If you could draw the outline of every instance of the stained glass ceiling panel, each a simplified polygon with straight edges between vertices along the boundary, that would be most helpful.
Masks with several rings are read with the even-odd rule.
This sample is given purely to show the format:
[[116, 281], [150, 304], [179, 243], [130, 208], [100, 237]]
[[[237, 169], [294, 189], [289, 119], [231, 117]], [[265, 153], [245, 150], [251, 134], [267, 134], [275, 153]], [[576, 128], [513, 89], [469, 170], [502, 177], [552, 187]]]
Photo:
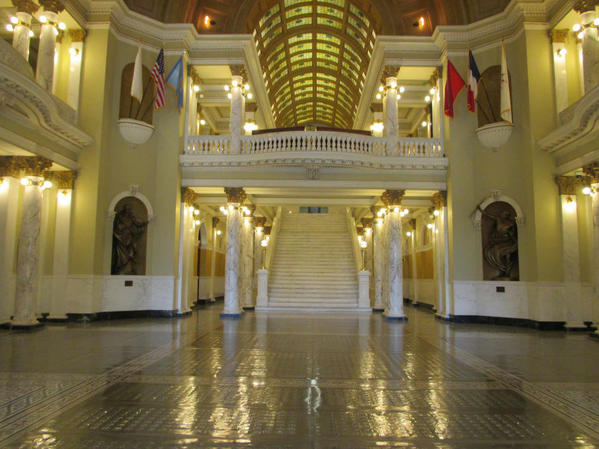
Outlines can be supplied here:
[[346, 127], [351, 125], [359, 99], [369, 60], [370, 50], [374, 45], [375, 32], [371, 25], [372, 21], [350, 0], [278, 0], [259, 21], [255, 31], [261, 63], [266, 76], [266, 83], [278, 126], [287, 127], [305, 123], [335, 127]]

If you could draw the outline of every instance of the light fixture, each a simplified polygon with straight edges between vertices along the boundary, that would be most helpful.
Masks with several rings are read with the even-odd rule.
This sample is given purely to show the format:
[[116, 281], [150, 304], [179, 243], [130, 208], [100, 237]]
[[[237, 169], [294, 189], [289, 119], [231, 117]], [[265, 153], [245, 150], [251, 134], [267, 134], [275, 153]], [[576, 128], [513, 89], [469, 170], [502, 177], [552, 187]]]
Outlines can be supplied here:
[[232, 80], [232, 84], [231, 82], [232, 87], [237, 87], [238, 85], [238, 81], [236, 80]]
[[58, 29], [63, 30], [63, 31], [67, 29], [67, 27], [65, 23], [63, 22], [59, 22], [57, 26], [58, 26]]
[[594, 19], [593, 23], [595, 26], [599, 26], [599, 18], [595, 18], [597, 19]]
[[383, 97], [382, 96], [381, 93], [377, 93], [376, 95], [376, 99], [379, 100]]
[[433, 215], [435, 216], [439, 216], [440, 214], [439, 210], [434, 210]]
[[195, 208], [194, 208], [193, 213], [196, 217], [197, 216], [200, 214], [200, 210]]
[[261, 240], [260, 245], [261, 243], [261, 247], [266, 248], [268, 245], [268, 239], [264, 238], [266, 239]]
[[405, 92], [405, 88], [404, 86], [400, 86], [399, 91], [401, 93]]
[[431, 99], [432, 98], [428, 95], [426, 96], [425, 97], [425, 102], [430, 103]]
[[383, 85], [380, 85], [378, 89], [379, 92], [383, 92], [385, 88], [384, 87]]
[[200, 91], [200, 86], [196, 84], [193, 87], [194, 92], [196, 92], [196, 93]]
[[198, 226], [201, 224], [201, 221], [199, 220], [195, 220], [194, 223], [197, 227]]
[[379, 217], [381, 217], [386, 213], [386, 209], [385, 208], [381, 208], [377, 213], [378, 218]]
[[435, 226], [431, 223], [428, 223], [427, 226], [428, 229], [433, 229], [434, 227]]
[[425, 24], [425, 20], [423, 16], [422, 15], [419, 19], [419, 27], [422, 28], [423, 28]]
[[247, 93], [247, 98], [251, 100], [253, 98], [253, 94], [250, 92]]
[[228, 99], [232, 99], [232, 94], [230, 93], [228, 93], [227, 96]]
[[584, 31], [582, 31], [578, 33], [577, 36], [578, 39], [581, 40], [584, 38]]
[[73, 57], [77, 56], [79, 53], [79, 49], [77, 48], [71, 47], [69, 50], [69, 54]]
[[361, 240], [360, 245], [362, 249], [368, 248], [367, 247], [367, 242], [365, 240]]
[[7, 31], [12, 32], [14, 31], [14, 28], [12, 24], [6, 24], [5, 27]]
[[579, 24], [575, 24], [574, 26], [573, 24], [572, 30], [575, 32], [579, 32], [582, 28], [583, 27]]
[[46, 16], [42, 15], [38, 18], [38, 21], [41, 23], [46, 23], [47, 21], [47, 20]]
[[209, 26], [210, 24], [210, 17], [209, 15], [205, 15], [204, 20], [204, 24], [205, 26]]
[[23, 177], [25, 178], [21, 178], [20, 182], [22, 186], [27, 186], [31, 185], [32, 182], [31, 181], [29, 178]]
[[421, 126], [423, 127], [427, 127], [428, 125], [428, 121], [422, 121]]
[[29, 37], [34, 37], [34, 32], [31, 30], [29, 30]]
[[582, 189], [582, 193], [585, 195], [593, 197], [595, 193], [595, 189], [594, 189], [588, 186], [587, 186]]
[[430, 95], [434, 95], [436, 91], [436, 90], [433, 86], [429, 91]]
[[384, 124], [382, 121], [378, 120], [377, 119], [370, 127], [371, 131], [378, 133], [382, 132], [384, 129]]
[[11, 16], [10, 18], [10, 22], [15, 25], [19, 23], [19, 19], [15, 16]]
[[556, 51], [556, 52], [559, 57], [564, 57], [567, 53], [567, 49], [565, 48], [561, 48]]
[[206, 121], [204, 119], [200, 119], [200, 125], [204, 126], [205, 124], [206, 126]]
[[52, 186], [52, 182], [48, 180], [44, 180], [42, 184], [42, 189], [50, 189]]
[[248, 120], [244, 125], [244, 130], [249, 133], [250, 133], [258, 129], [258, 125], [252, 120]]
[[224, 89], [225, 91], [229, 91], [230, 90], [230, 86], [228, 85], [224, 85]]
[[223, 233], [222, 232], [221, 230], [217, 230], [216, 233], [217, 236], [219, 236]]
[[250, 90], [250, 86], [249, 83], [246, 83], [244, 86], [245, 90], [248, 91]]
[[406, 236], [409, 237], [413, 236], [412, 235], [412, 234], [409, 230], [407, 233], [406, 231]]
[[392, 89], [396, 89], [397, 87], [397, 83], [396, 81], [392, 81], [390, 85], [390, 86]]

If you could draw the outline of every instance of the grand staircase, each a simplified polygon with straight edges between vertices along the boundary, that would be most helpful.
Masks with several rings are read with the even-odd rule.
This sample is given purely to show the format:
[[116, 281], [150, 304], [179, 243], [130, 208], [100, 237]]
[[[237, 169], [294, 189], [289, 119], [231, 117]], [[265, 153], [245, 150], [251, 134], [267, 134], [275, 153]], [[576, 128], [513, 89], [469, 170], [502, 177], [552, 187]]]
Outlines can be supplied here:
[[358, 294], [357, 275], [351, 237], [346, 224], [346, 217], [341, 214], [283, 214], [271, 268], [269, 283], [269, 308], [284, 308], [353, 309], [358, 308]]

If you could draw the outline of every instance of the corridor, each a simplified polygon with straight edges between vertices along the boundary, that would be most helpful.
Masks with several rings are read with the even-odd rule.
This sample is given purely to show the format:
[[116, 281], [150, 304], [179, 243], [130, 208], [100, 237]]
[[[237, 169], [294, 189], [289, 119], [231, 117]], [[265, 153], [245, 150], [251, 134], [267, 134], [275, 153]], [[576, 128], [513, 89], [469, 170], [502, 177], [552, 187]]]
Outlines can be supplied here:
[[389, 447], [433, 449], [526, 448], [599, 448], [599, 343], [584, 333], [544, 332], [506, 326], [450, 324], [435, 320], [432, 313], [408, 307], [408, 322], [387, 322], [380, 314], [269, 312], [245, 313], [240, 320], [219, 320], [220, 305], [213, 305], [180, 319], [124, 320], [48, 326], [33, 333], [0, 331], [0, 447], [15, 448], [320, 448], [363, 449]]

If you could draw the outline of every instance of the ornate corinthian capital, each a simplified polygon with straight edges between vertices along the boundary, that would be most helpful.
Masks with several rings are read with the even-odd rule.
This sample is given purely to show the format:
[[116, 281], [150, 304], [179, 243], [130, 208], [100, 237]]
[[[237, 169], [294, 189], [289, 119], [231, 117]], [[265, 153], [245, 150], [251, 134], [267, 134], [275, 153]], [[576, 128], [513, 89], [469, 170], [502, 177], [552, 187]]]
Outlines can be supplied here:
[[237, 204], [241, 205], [246, 200], [247, 196], [243, 188], [239, 187], [225, 187], [225, 193], [227, 197], [227, 203]]
[[388, 207], [391, 206], [399, 206], [405, 193], [405, 190], [385, 190], [381, 197], [382, 202]]

